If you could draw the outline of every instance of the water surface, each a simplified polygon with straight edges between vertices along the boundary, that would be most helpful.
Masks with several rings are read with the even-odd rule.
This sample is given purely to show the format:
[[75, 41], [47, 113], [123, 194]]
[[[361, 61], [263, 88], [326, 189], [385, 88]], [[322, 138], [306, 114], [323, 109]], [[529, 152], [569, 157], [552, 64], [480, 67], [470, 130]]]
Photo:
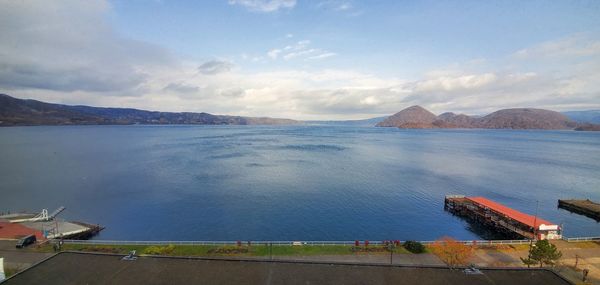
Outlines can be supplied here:
[[446, 235], [461, 239], [476, 239], [489, 236], [443, 210], [444, 194], [481, 195], [528, 213], [535, 214], [537, 202], [540, 217], [563, 225], [567, 236], [600, 236], [600, 224], [588, 218], [557, 209], [557, 198], [588, 198], [600, 201], [600, 133], [565, 131], [452, 130], [402, 130], [391, 128], [335, 126], [68, 126], [64, 127], [22, 127], [0, 128], [0, 211], [53, 209], [63, 205], [67, 207], [62, 218], [102, 224], [107, 228], [96, 238], [135, 240], [306, 240], [407, 239], [430, 240]]

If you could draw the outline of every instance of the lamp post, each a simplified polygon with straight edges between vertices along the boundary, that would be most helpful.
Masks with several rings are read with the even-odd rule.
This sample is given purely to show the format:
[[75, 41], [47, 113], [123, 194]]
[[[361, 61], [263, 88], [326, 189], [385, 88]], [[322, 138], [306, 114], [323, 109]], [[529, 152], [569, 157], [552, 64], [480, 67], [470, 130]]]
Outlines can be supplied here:
[[388, 245], [388, 249], [390, 252], [390, 264], [393, 264], [393, 253], [395, 248], [395, 244], [392, 242], [391, 241]]
[[[533, 230], [533, 236], [530, 240], [528, 259], [529, 263], [531, 260], [532, 248], [536, 246], [533, 243], [534, 239], [537, 240], [537, 218], [539, 206], [539, 202], [540, 201], [536, 200], [536, 209], [534, 217]], [[527, 265], [529, 269], [530, 268], [530, 264], [528, 263]]]

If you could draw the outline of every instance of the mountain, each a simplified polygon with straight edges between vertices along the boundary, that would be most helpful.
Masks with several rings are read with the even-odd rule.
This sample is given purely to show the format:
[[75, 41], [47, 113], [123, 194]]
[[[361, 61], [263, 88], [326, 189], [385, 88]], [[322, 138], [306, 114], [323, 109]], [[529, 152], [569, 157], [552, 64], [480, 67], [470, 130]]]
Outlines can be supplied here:
[[558, 112], [547, 110], [531, 108], [523, 108], [505, 109], [497, 111], [482, 117], [474, 117], [461, 114], [456, 114], [449, 112], [437, 116], [425, 109], [419, 106], [412, 106], [401, 111], [389, 117], [375, 126], [382, 127], [419, 128], [472, 128], [495, 129], [546, 129], [544, 130], [559, 129], [596, 130], [600, 126], [591, 124], [580, 124], [570, 119], [566, 116]]
[[578, 124], [559, 112], [541, 109], [525, 108], [516, 108], [514, 109], [507, 109], [496, 111], [477, 120], [477, 126], [481, 128], [502, 129], [574, 129]]
[[411, 128], [435, 128], [433, 122], [437, 120], [437, 116], [425, 109], [420, 106], [411, 106], [387, 118], [381, 122], [377, 123], [376, 126], [381, 127], [388, 127]]
[[451, 112], [447, 112], [438, 116], [436, 120], [433, 124], [438, 127], [447, 128], [470, 128], [474, 127], [477, 123], [477, 118], [468, 116], [464, 114], [456, 114]]
[[564, 115], [577, 122], [581, 123], [585, 123], [600, 124], [600, 110], [588, 110], [586, 111], [571, 111], [563, 112]]
[[287, 124], [298, 124], [302, 122], [292, 120], [262, 117], [250, 117], [215, 115], [204, 113], [180, 112], [181, 113], [148, 111], [128, 108], [107, 108], [84, 106], [75, 106], [47, 103], [39, 101], [18, 99], [4, 94], [0, 94], [0, 126], [31, 125], [115, 125], [138, 124], [188, 124], [211, 125], [264, 125]]
[[575, 130], [580, 131], [600, 131], [600, 124], [581, 123], [575, 128]]

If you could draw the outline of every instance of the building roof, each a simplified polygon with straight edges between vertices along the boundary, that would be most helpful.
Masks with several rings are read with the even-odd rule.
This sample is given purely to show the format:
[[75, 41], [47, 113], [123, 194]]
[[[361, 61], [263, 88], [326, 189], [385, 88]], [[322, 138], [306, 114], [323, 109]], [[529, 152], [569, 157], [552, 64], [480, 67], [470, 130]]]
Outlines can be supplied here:
[[548, 221], [528, 214], [526, 214], [521, 212], [505, 206], [501, 204], [488, 199], [483, 197], [466, 197], [466, 199], [486, 207], [494, 211], [504, 215], [521, 223], [538, 229], [540, 225], [556, 225]]
[[142, 256], [133, 261], [122, 260], [123, 255], [89, 253], [62, 252], [6, 280], [2, 285], [25, 284], [376, 284], [394, 284], [441, 285], [456, 284], [473, 285], [506, 284], [557, 285], [572, 284], [552, 271], [543, 269], [481, 269], [481, 274], [467, 274], [462, 270], [451, 269], [444, 267], [427, 267], [345, 263], [244, 260], [171, 257], [158, 257]]

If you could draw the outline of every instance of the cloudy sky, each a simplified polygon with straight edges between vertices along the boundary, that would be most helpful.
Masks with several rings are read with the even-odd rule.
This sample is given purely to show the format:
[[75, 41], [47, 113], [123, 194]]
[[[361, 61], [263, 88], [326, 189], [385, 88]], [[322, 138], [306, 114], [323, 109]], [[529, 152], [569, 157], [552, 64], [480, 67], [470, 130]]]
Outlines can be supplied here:
[[483, 114], [496, 109], [512, 107], [538, 107], [562, 111], [600, 108], [600, 1], [480, 1], [234, 0], [194, 1], [138, 0], [107, 1], [97, 0], [0, 0], [0, 93], [58, 103], [137, 108], [165, 111], [187, 111], [300, 119], [357, 119], [391, 114], [411, 105], [419, 104], [437, 113], [448, 111]]

